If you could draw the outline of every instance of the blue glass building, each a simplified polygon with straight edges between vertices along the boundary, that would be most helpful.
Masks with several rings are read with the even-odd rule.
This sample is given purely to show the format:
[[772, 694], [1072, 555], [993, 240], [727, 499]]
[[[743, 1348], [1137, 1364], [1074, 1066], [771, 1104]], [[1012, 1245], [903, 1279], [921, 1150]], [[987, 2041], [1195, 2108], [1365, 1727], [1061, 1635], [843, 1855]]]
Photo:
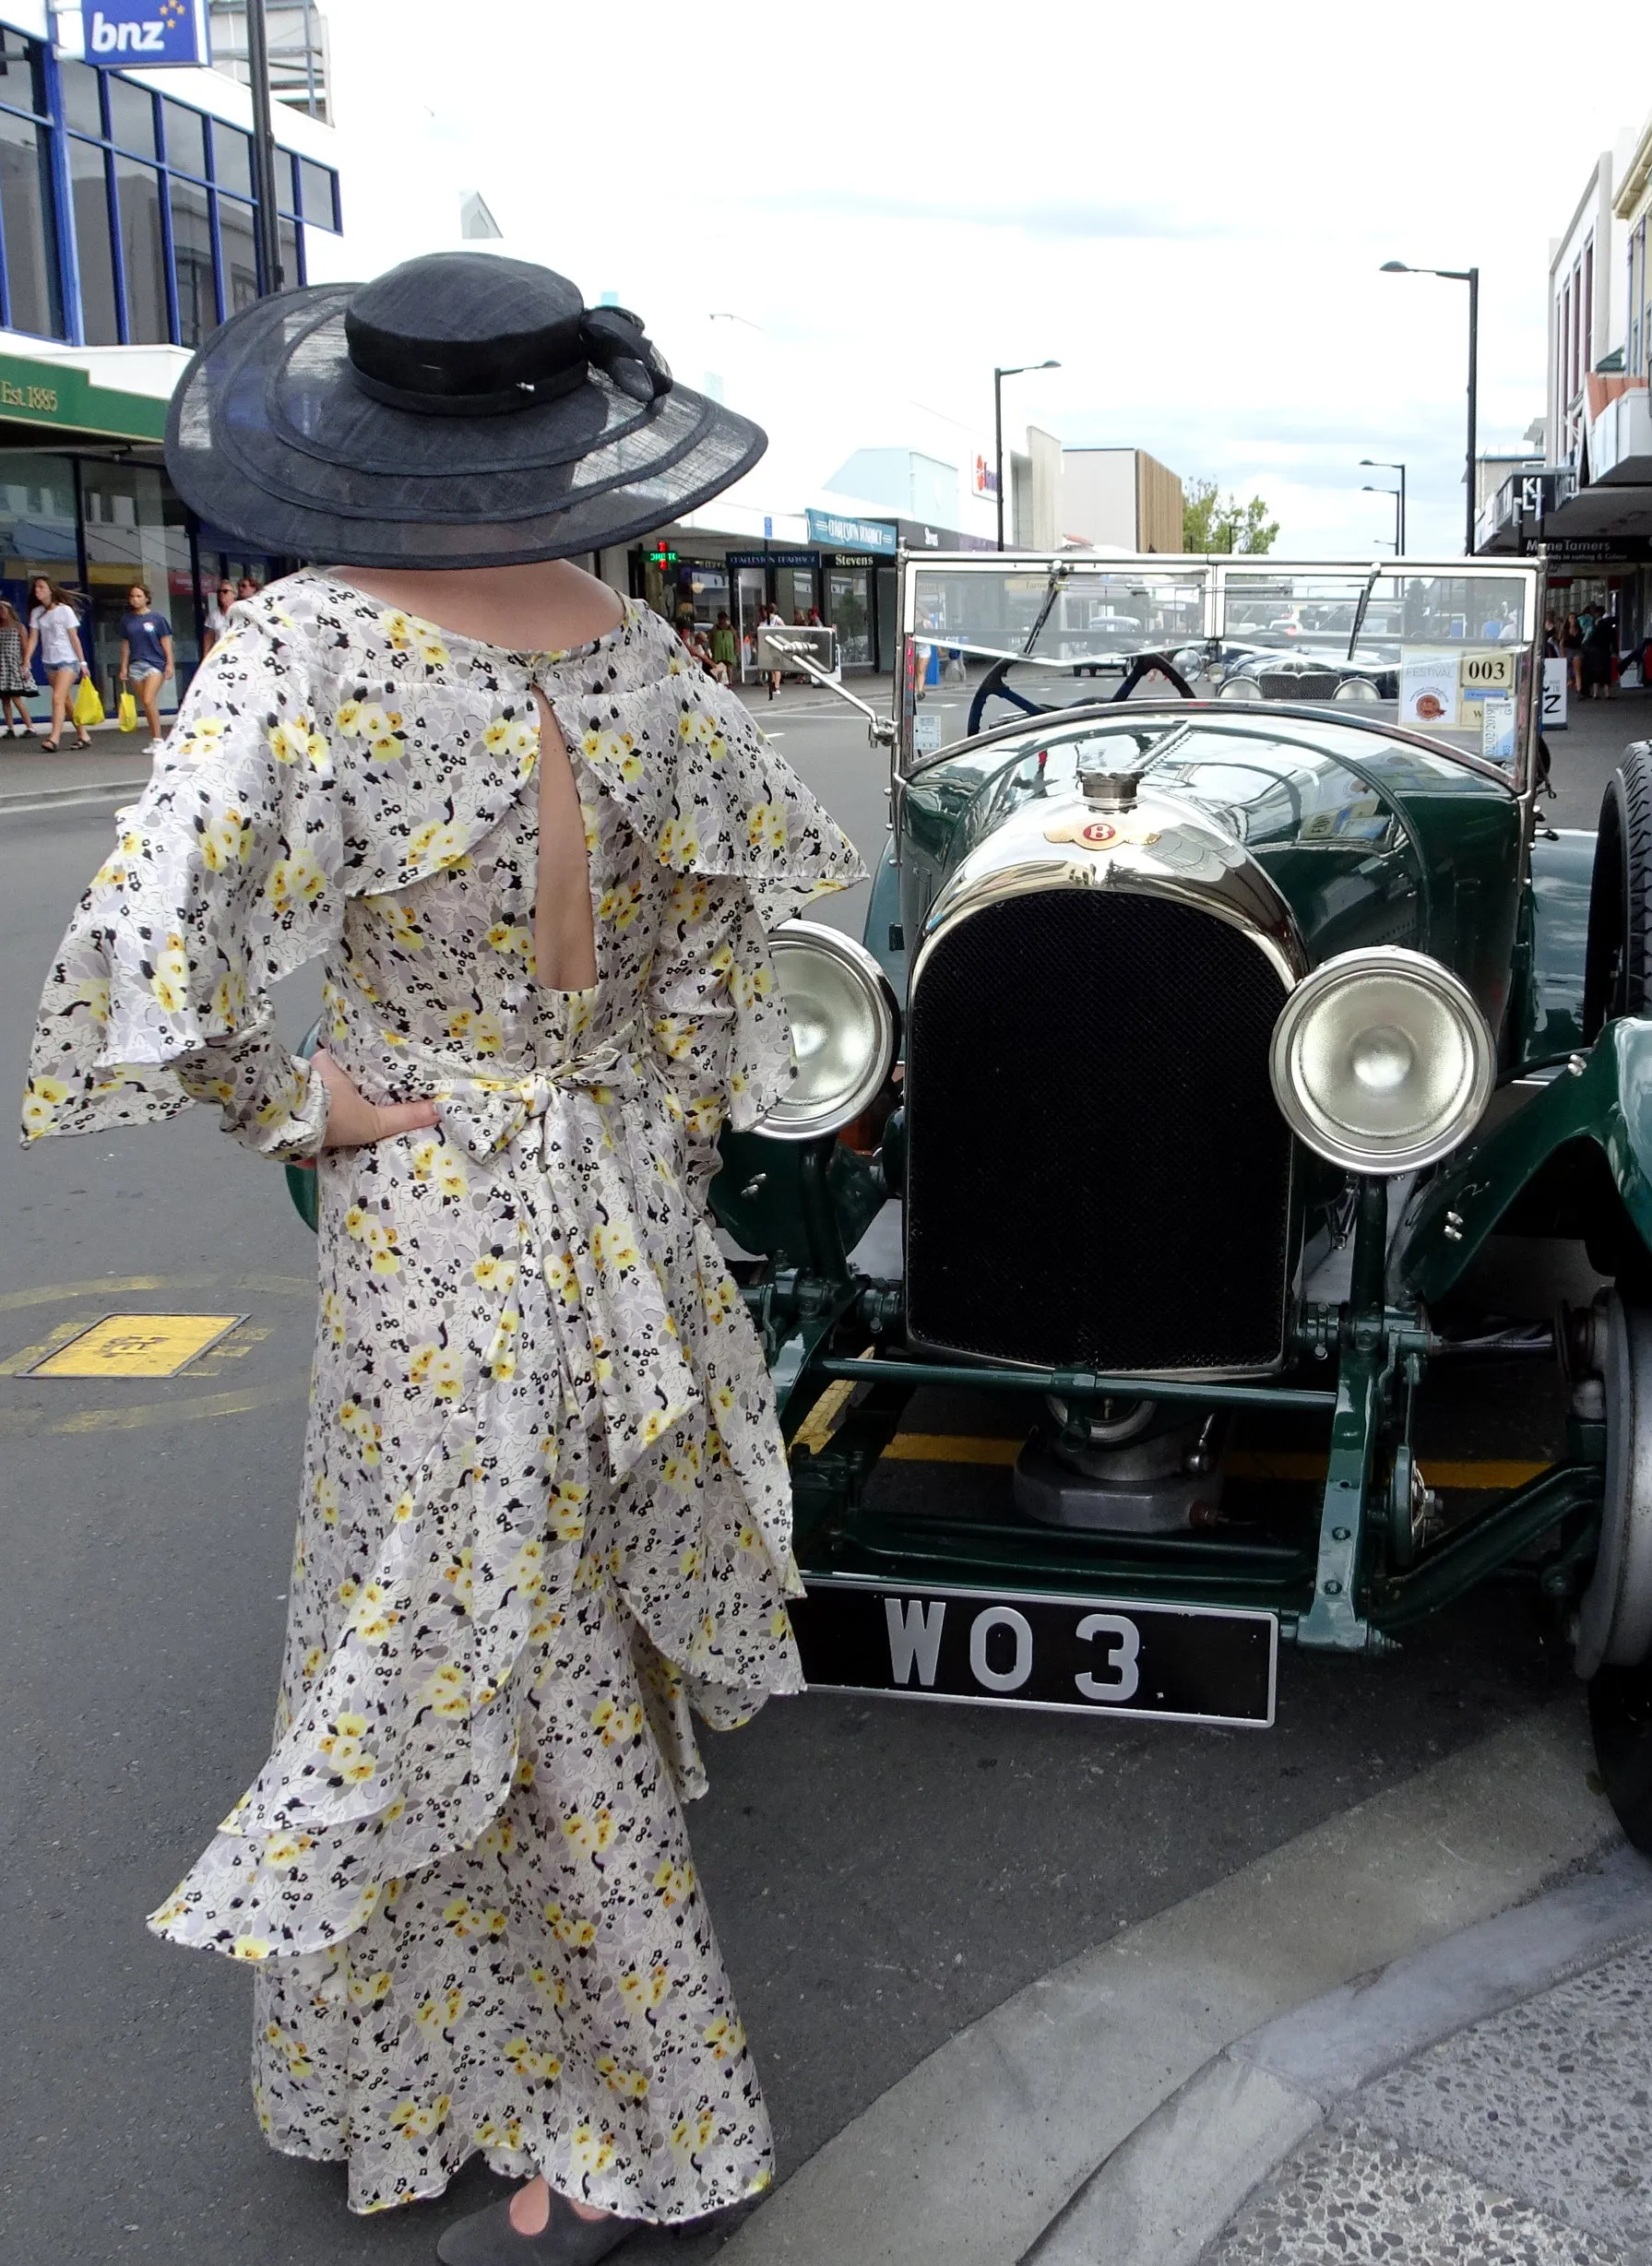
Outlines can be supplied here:
[[[197, 657], [206, 601], [221, 573], [264, 580], [287, 563], [246, 556], [221, 532], [194, 524], [165, 479], [160, 446], [169, 390], [188, 350], [260, 291], [253, 160], [242, 89], [211, 73], [126, 75], [58, 56], [36, 27], [0, 20], [0, 593], [21, 610], [30, 575], [42, 572], [77, 591], [101, 689], [109, 699], [127, 585], [141, 579], [174, 623], [181, 690]], [[305, 230], [340, 228], [338, 174], [314, 154], [280, 147], [277, 170], [282, 286], [306, 282]], [[326, 131], [294, 119], [289, 137], [316, 148]], [[181, 98], [221, 84], [223, 102]], [[277, 108], [278, 144], [289, 114]]]

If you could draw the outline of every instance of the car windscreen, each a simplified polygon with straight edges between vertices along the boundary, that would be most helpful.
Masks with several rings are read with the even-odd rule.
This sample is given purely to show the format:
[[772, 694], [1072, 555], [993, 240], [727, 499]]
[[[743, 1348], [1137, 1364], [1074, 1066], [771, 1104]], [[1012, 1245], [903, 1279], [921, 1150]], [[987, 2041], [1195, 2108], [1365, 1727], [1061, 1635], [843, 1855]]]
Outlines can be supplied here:
[[1241, 560], [1123, 563], [1068, 555], [1052, 559], [915, 559], [909, 567], [906, 706], [914, 758], [1011, 718], [1018, 704], [1050, 709], [1125, 694], [1160, 701], [1182, 694], [1229, 704], [1283, 704], [1397, 725], [1515, 771], [1528, 737], [1537, 689], [1535, 571], [1464, 565], [1318, 566]]

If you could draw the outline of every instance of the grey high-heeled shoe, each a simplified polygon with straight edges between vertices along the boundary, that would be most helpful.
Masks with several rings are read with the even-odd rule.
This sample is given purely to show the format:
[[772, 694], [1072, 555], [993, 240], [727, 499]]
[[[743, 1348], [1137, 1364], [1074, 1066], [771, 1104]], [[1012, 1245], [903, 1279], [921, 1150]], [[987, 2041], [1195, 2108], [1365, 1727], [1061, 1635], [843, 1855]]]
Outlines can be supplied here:
[[509, 2218], [510, 2198], [456, 2223], [445, 2232], [436, 2248], [441, 2266], [590, 2266], [607, 2257], [640, 2227], [641, 2222], [610, 2215], [598, 2220], [583, 2220], [562, 2195], [552, 2190], [550, 2214], [544, 2230], [530, 2236], [518, 2232]]

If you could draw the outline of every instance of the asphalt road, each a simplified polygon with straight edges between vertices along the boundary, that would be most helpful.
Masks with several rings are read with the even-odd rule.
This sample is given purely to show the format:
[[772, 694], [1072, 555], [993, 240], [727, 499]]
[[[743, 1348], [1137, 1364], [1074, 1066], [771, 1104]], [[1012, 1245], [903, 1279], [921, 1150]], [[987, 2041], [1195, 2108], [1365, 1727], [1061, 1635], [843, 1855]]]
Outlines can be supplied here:
[[[141, 1928], [265, 1756], [280, 1638], [305, 1388], [313, 1248], [279, 1183], [196, 1111], [170, 1126], [0, 1155], [0, 1484], [8, 1577], [0, 1586], [0, 2191], [8, 2255], [34, 2266], [145, 2260], [178, 2266], [327, 2266], [351, 2260], [427, 2260], [445, 2218], [486, 2198], [492, 2183], [473, 2168], [444, 2204], [362, 2223], [345, 2217], [339, 2174], [268, 2154], [246, 2098], [248, 1978], [224, 1963], [157, 1945]], [[695, 1844], [775, 2115], [783, 2175], [957, 2029], [1052, 1966], [1568, 1687], [1568, 1665], [1516, 1593], [1493, 1589], [1422, 1631], [1396, 1661], [1283, 1658], [1278, 1728], [1257, 1735], [812, 1696], [774, 1705], [749, 1729], [707, 1741], [713, 1791], [694, 1817]], [[0, 815], [0, 946], [13, 979], [0, 1005], [0, 1048], [19, 1076], [34, 995], [71, 902], [106, 847], [107, 812]], [[17, 1374], [19, 1355], [108, 1311], [244, 1315], [235, 1336], [175, 1380], [77, 1382]], [[856, 720], [817, 694], [790, 694], [759, 717], [869, 853], [882, 837], [883, 765]], [[1432, 1420], [1431, 1453], [1541, 1453], [1556, 1412], [1516, 1374]], [[874, 1484], [894, 1491], [1005, 1488], [1003, 1469], [891, 1462]], [[999, 1419], [964, 1396], [934, 1396], [908, 1420], [915, 1430], [988, 1433]], [[708, 2247], [648, 2238], [624, 2255], [692, 2259]], [[296, 1034], [309, 997], [304, 978], [282, 1011]]]

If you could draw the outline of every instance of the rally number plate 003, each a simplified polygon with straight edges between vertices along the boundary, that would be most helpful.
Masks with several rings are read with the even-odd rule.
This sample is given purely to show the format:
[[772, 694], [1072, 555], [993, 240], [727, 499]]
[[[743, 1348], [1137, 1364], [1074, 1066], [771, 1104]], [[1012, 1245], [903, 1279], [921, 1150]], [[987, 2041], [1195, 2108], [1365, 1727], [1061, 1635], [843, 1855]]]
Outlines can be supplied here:
[[1262, 1611], [902, 1584], [863, 1576], [813, 1578], [790, 1608], [808, 1683], [816, 1688], [854, 1690], [943, 1701], [1266, 1728], [1274, 1722], [1278, 1628], [1277, 1615]]

